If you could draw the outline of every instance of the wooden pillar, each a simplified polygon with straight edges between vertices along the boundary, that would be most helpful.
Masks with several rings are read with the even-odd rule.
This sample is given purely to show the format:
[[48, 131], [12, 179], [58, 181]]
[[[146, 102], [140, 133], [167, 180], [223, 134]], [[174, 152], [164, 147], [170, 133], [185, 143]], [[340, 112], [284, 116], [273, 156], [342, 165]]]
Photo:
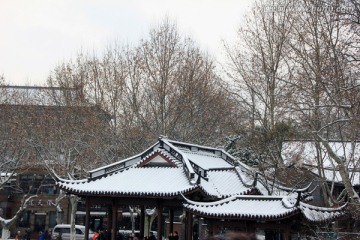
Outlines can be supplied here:
[[205, 237], [203, 233], [204, 233], [203, 227], [204, 219], [201, 217], [199, 217], [198, 224], [198, 239], [201, 240], [205, 239]]
[[169, 219], [170, 227], [169, 232], [173, 233], [174, 231], [173, 227], [174, 217], [174, 212], [173, 208], [170, 208], [169, 213]]
[[290, 238], [290, 229], [286, 227], [285, 229], [284, 227], [284, 231], [282, 235], [283, 235], [283, 240], [289, 240]]
[[186, 212], [186, 238], [184, 239], [188, 240], [192, 240], [192, 214], [190, 212]]
[[117, 235], [117, 217], [118, 209], [117, 204], [113, 202], [112, 207], [112, 223], [111, 236], [111, 240], [115, 240]]
[[107, 216], [108, 218], [108, 222], [106, 228], [107, 233], [110, 234], [111, 234], [111, 230], [112, 224], [113, 214], [112, 210], [113, 206], [113, 202], [110, 207], [107, 208], [107, 212], [108, 212]]
[[216, 225], [214, 220], [208, 220], [208, 224], [210, 225], [209, 228], [209, 235], [211, 236], [217, 234], [217, 232]]
[[162, 240], [163, 232], [163, 227], [162, 210], [162, 204], [158, 203], [157, 206], [157, 240]]
[[89, 233], [90, 217], [90, 202], [88, 198], [86, 198], [85, 201], [85, 206], [86, 210], [85, 208], [86, 213], [85, 218], [85, 239], [89, 239]]
[[212, 236], [213, 234], [213, 228], [212, 230], [213, 225], [211, 220], [209, 219], [208, 218], [207, 222], [208, 236]]
[[141, 206], [141, 210], [140, 223], [140, 234], [143, 238], [144, 237], [145, 221], [145, 207], [143, 206]]
[[251, 233], [255, 233], [256, 231], [256, 229], [255, 222], [251, 221], [247, 221], [246, 224], [246, 232]]

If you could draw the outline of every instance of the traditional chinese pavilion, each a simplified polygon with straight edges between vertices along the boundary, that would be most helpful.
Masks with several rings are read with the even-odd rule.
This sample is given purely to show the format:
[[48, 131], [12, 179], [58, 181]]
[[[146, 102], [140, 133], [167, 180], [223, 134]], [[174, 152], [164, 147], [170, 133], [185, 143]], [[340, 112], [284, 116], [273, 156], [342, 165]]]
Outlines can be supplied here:
[[58, 186], [65, 191], [78, 196], [85, 200], [86, 210], [85, 224], [89, 229], [89, 223], [91, 206], [100, 204], [108, 206], [110, 223], [107, 227], [111, 235], [111, 239], [115, 239], [117, 230], [118, 209], [125, 205], [137, 206], [141, 208], [141, 219], [140, 232], [144, 235], [144, 227], [145, 209], [156, 207], [157, 215], [157, 239], [161, 239], [164, 228], [164, 212], [168, 213], [168, 220], [170, 224], [170, 231], [173, 231], [174, 212], [184, 212], [184, 231], [180, 233], [183, 239], [189, 240], [193, 238], [194, 220], [198, 222], [200, 227], [206, 226], [209, 234], [214, 234], [224, 229], [231, 229], [241, 231], [254, 232], [258, 230], [278, 232], [282, 235], [283, 239], [289, 239], [290, 235], [295, 231], [299, 221], [307, 221], [316, 223], [330, 221], [343, 215], [343, 207], [334, 209], [315, 207], [306, 202], [311, 198], [306, 188], [302, 189], [288, 189], [277, 186], [277, 196], [269, 196], [264, 185], [257, 177], [256, 170], [240, 162], [222, 149], [202, 146], [161, 138], [155, 144], [142, 153], [137, 155], [91, 171], [89, 178], [77, 181], [58, 179]]

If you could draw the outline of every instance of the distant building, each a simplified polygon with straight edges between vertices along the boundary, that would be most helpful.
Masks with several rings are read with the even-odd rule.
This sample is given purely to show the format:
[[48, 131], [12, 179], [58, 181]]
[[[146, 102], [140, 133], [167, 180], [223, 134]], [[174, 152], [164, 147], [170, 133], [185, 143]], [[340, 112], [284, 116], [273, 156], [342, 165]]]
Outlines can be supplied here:
[[[301, 167], [310, 171], [318, 178], [317, 183], [319, 184], [320, 178], [325, 180], [328, 184], [329, 188], [333, 190], [332, 193], [334, 197], [338, 197], [344, 189], [344, 185], [340, 175], [338, 165], [329, 155], [326, 149], [320, 144], [320, 148], [318, 152], [314, 141], [286, 141], [283, 145], [282, 157], [286, 163]], [[346, 161], [346, 164], [352, 185], [360, 196], [360, 142], [330, 141], [329, 144], [335, 153]], [[316, 191], [317, 193], [315, 196], [316, 204], [322, 206], [326, 205], [322, 196], [325, 196], [320, 186]], [[321, 170], [319, 173], [319, 163], [321, 163]]]
[[0, 86], [0, 159], [5, 165], [0, 166], [0, 173], [4, 174], [15, 169], [16, 173], [12, 176], [11, 181], [0, 190], [0, 214], [5, 218], [11, 218], [19, 208], [24, 194], [33, 195], [37, 193], [38, 197], [28, 202], [27, 208], [11, 231], [13, 235], [16, 229], [24, 233], [26, 229], [30, 229], [35, 239], [39, 230], [46, 229], [54, 227], [59, 219], [63, 223], [69, 223], [69, 204], [66, 198], [56, 205], [56, 199], [59, 194], [59, 190], [49, 172], [44, 166], [47, 165], [60, 175], [65, 175], [69, 173], [76, 176], [85, 176], [89, 173], [84, 170], [86, 166], [93, 167], [98, 166], [100, 161], [96, 162], [96, 158], [88, 153], [88, 149], [100, 144], [103, 151], [107, 151], [110, 116], [98, 107], [86, 103], [82, 96], [81, 90], [72, 88]]

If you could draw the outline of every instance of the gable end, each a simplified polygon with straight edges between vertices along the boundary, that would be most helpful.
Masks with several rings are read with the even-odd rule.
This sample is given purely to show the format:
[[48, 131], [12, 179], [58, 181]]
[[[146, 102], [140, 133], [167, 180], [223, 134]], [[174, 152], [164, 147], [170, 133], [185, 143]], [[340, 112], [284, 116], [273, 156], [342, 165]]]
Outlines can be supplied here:
[[149, 162], [154, 162], [156, 164], [162, 164], [166, 163], [170, 166], [168, 167], [177, 167], [175, 163], [171, 161], [168, 157], [164, 155], [159, 152], [154, 153], [154, 154], [144, 161], [140, 163], [138, 167], [144, 167], [149, 164], [151, 163]]

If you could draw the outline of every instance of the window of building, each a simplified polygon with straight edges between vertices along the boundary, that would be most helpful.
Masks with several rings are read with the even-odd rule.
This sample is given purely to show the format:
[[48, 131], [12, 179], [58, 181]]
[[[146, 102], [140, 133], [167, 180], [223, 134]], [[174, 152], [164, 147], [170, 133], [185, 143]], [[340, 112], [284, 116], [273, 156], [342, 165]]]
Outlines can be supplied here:
[[39, 232], [45, 229], [46, 218], [46, 214], [44, 213], [45, 214], [37, 213], [39, 214], [35, 214], [35, 218], [34, 231]]
[[20, 178], [20, 186], [23, 191], [23, 192], [33, 194], [42, 194], [53, 195], [58, 193], [57, 189], [55, 185], [55, 181], [50, 177], [48, 176], [44, 177], [44, 175], [30, 174], [26, 175], [21, 175]]
[[53, 179], [49, 178], [45, 178], [47, 179], [44, 179], [41, 185], [39, 190], [39, 194], [53, 195], [58, 193], [58, 190]]
[[18, 227], [21, 227], [26, 228], [30, 227], [30, 214], [31, 212], [29, 211], [25, 211], [18, 220]]
[[20, 178], [20, 186], [23, 192], [32, 194], [36, 194], [39, 187], [43, 178], [43, 176], [34, 174], [27, 174], [25, 175], [21, 175]]
[[57, 214], [56, 216], [56, 211], [50, 211], [49, 214], [49, 228], [54, 228], [52, 227], [56, 226], [57, 223], [56, 218]]

